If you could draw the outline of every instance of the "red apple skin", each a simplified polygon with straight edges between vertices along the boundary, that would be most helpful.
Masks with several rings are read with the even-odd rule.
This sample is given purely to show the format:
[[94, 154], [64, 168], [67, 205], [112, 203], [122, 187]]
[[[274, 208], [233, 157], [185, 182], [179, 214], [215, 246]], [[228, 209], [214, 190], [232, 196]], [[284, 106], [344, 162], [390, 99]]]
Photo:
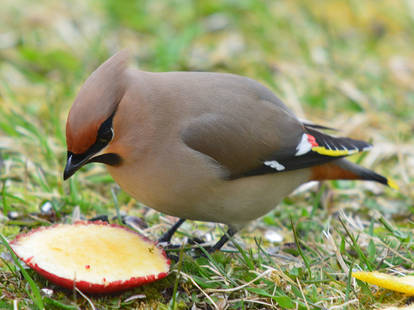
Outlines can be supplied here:
[[108, 284], [95, 284], [84, 281], [75, 281], [57, 276], [53, 274], [48, 272], [41, 268], [36, 264], [31, 264], [29, 259], [24, 262], [46, 279], [57, 285], [65, 288], [71, 290], [75, 287], [83, 292], [93, 294], [104, 294], [117, 292], [126, 290], [148, 283], [167, 277], [168, 273], [164, 272], [157, 275], [151, 275], [147, 277], [134, 277], [126, 281], [118, 281], [108, 282]]
[[[57, 285], [67, 289], [72, 290], [76, 287], [83, 292], [93, 294], [104, 294], [118, 292], [126, 290], [164, 278], [168, 275], [168, 272], [163, 272], [156, 275], [151, 275], [144, 277], [133, 277], [125, 281], [114, 281], [103, 284], [97, 284], [84, 281], [78, 281], [71, 279], [63, 278], [49, 272], [39, 267], [36, 263], [31, 262], [33, 256], [23, 260], [15, 251], [16, 255], [30, 267], [46, 279]], [[156, 243], [132, 230], [120, 225], [106, 223], [108, 222], [98, 221], [91, 222], [85, 221], [77, 221], [72, 225], [104, 225], [123, 229], [131, 233], [135, 233], [141, 238], [155, 245], [160, 249], [169, 267], [171, 262], [162, 248], [158, 247]], [[26, 233], [18, 235], [14, 240], [10, 242], [11, 246], [16, 243], [22, 238], [26, 237], [38, 231], [52, 228], [62, 224], [55, 224], [47, 227], [43, 226]]]

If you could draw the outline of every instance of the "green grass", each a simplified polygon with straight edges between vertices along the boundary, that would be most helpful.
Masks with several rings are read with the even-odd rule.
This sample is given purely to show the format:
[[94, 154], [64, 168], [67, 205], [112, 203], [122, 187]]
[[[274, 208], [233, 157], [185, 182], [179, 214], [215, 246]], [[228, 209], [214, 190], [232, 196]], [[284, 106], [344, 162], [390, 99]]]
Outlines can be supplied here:
[[[269, 85], [299, 116], [339, 129], [344, 134], [370, 141], [376, 146], [370, 153], [354, 160], [396, 180], [401, 189], [399, 193], [375, 184], [336, 181], [293, 194], [268, 215], [245, 228], [225, 250], [206, 258], [191, 259], [191, 252], [182, 251], [180, 262], [172, 267], [171, 274], [163, 280], [118, 295], [84, 297], [78, 293], [59, 289], [30, 270], [25, 270], [14, 264], [6, 247], [0, 244], [0, 308], [37, 309], [43, 304], [48, 309], [90, 309], [92, 304], [98, 309], [187, 309], [195, 305], [201, 309], [221, 308], [236, 309], [368, 309], [409, 303], [410, 299], [399, 294], [377, 288], [350, 278], [351, 270], [378, 270], [390, 273], [412, 274], [414, 269], [413, 250], [414, 193], [411, 189], [414, 173], [413, 121], [414, 117], [414, 8], [410, 1], [303, 0], [299, 1], [238, 1], [232, 0], [194, 1], [186, 0], [164, 1], [76, 1], [56, 3], [46, 1], [4, 0], [0, 15], [0, 232], [9, 240], [31, 228], [56, 222], [70, 222], [74, 208], [78, 206], [82, 217], [89, 218], [103, 213], [115, 218], [118, 212], [141, 218], [150, 228], [143, 228], [154, 240], [173, 223], [171, 218], [145, 208], [120, 190], [101, 165], [89, 165], [67, 182], [63, 182], [62, 173], [65, 161], [65, 124], [67, 113], [81, 84], [90, 73], [111, 54], [126, 47], [132, 51], [135, 65], [149, 71], [194, 70], [229, 72], [248, 76]], [[189, 236], [202, 235], [217, 239], [225, 230], [209, 223], [186, 223], [175, 238], [174, 243], [184, 243]], [[275, 244], [266, 238], [266, 232], [276, 230], [284, 239]], [[40, 207], [46, 202], [53, 204], [53, 214], [39, 214]], [[53, 290], [51, 297], [43, 294], [44, 287]], [[17, 212], [18, 218], [9, 218], [10, 212]]]

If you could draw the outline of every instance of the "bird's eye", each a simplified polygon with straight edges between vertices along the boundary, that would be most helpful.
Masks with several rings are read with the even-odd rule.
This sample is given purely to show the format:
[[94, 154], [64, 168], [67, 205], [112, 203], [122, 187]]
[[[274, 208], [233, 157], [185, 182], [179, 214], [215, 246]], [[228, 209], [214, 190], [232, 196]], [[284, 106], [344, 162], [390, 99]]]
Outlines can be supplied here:
[[108, 143], [112, 140], [113, 134], [113, 130], [111, 127], [109, 130], [105, 131], [99, 135], [98, 136], [98, 143], [106, 144]]
[[112, 140], [113, 136], [112, 121], [114, 113], [109, 118], [102, 123], [98, 131], [97, 136], [97, 140], [96, 142], [100, 144], [107, 144]]

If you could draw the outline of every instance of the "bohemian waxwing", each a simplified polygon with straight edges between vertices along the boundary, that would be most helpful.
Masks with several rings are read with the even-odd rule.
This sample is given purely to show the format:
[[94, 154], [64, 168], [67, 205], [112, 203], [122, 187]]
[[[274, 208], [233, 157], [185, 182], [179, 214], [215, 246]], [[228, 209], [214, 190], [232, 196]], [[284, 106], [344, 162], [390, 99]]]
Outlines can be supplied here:
[[[197, 72], [177, 72], [155, 73], [127, 68], [129, 54], [122, 50], [102, 64], [84, 83], [70, 111], [66, 124], [67, 156], [64, 179], [70, 178], [81, 166], [91, 162], [98, 162], [106, 164], [108, 171], [121, 188], [142, 203], [163, 213], [182, 218], [163, 236], [162, 241], [169, 241], [173, 233], [185, 219], [223, 223], [229, 226], [228, 235], [232, 235], [249, 222], [269, 212], [285, 197], [301, 184], [313, 180], [354, 179], [374, 181], [391, 186], [395, 185], [383, 176], [345, 160], [346, 156], [367, 150], [371, 147], [368, 143], [348, 138], [331, 136], [322, 132], [325, 127], [302, 122], [267, 88], [255, 80], [232, 74]], [[229, 238], [226, 234], [211, 250], [219, 249]]]

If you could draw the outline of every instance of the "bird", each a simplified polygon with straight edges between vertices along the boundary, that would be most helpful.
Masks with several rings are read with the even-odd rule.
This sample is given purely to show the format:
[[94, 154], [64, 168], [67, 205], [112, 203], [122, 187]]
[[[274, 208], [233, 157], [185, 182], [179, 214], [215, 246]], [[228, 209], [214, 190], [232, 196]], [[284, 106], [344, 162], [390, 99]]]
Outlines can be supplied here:
[[115, 182], [127, 193], [146, 206], [180, 219], [158, 241], [169, 242], [174, 233], [186, 219], [226, 224], [229, 229], [209, 251], [218, 250], [236, 233], [250, 222], [264, 215], [273, 209], [287, 196], [298, 187], [306, 182], [340, 179], [374, 181], [394, 188], [398, 187], [392, 180], [347, 160], [347, 156], [369, 150], [372, 144], [347, 137], [339, 137], [326, 133], [329, 128], [299, 119], [271, 90], [259, 82], [250, 78], [228, 73], [196, 72], [149, 72], [130, 67], [130, 52], [122, 49], [104, 62], [89, 76], [81, 87], [70, 109], [66, 124], [67, 159], [63, 175], [65, 181], [83, 166], [90, 163], [104, 163]]

